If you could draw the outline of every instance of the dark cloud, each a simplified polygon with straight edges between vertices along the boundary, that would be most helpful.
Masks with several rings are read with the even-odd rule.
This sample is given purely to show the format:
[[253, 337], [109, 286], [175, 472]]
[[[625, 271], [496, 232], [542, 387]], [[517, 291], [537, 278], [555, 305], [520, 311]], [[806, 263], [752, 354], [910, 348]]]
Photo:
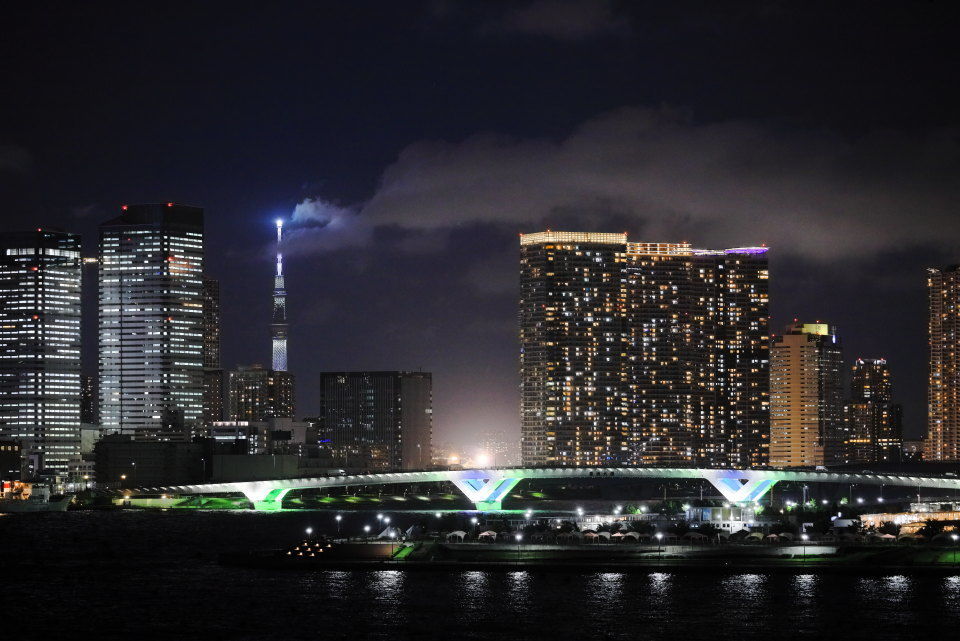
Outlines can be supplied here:
[[31, 168], [32, 162], [31, 154], [25, 149], [21, 147], [12, 145], [4, 145], [0, 144], [0, 171], [18, 173], [26, 173]]
[[960, 188], [954, 178], [960, 168], [956, 131], [938, 130], [923, 134], [880, 131], [846, 139], [821, 131], [798, 131], [759, 121], [731, 121], [699, 125], [671, 111], [625, 108], [596, 116], [560, 139], [526, 139], [482, 133], [457, 143], [424, 141], [408, 146], [384, 172], [373, 196], [354, 211], [311, 198], [296, 207], [294, 220], [323, 220], [327, 226], [317, 232], [305, 231], [299, 247], [318, 250], [346, 244], [365, 245], [374, 238], [372, 230], [386, 226], [408, 232], [405, 244], [412, 250], [432, 248], [444, 241], [444, 232], [469, 223], [495, 224], [513, 231], [532, 231], [543, 227], [628, 230], [634, 238], [650, 241], [688, 240], [699, 246], [773, 245], [778, 251], [821, 262], [868, 256], [898, 248], [921, 246], [942, 247], [954, 244], [960, 226], [953, 215], [960, 206]]
[[495, 19], [488, 21], [482, 29], [486, 33], [523, 34], [551, 38], [563, 41], [575, 41], [604, 36], [617, 35], [622, 36], [629, 35], [630, 30], [628, 22], [616, 12], [614, 3], [606, 0], [536, 0], [515, 6], [511, 6]]
[[70, 213], [73, 218], [82, 219], [105, 219], [108, 215], [106, 208], [96, 203], [75, 206], [70, 209]]

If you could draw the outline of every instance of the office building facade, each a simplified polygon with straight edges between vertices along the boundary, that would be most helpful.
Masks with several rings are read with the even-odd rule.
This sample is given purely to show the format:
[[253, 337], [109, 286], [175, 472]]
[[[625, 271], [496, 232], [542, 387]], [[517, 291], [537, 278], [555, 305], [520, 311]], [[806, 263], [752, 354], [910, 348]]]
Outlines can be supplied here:
[[93, 375], [81, 374], [81, 423], [88, 424], [97, 424], [99, 421], [97, 376]]
[[34, 231], [0, 233], [0, 438], [18, 441], [20, 445], [27, 475], [66, 475], [71, 464], [79, 460], [81, 393], [80, 369], [81, 311], [81, 241], [78, 235], [54, 230], [38, 229]]
[[224, 414], [224, 387], [223, 382], [224, 374], [221, 368], [221, 322], [220, 289], [218, 280], [204, 276], [203, 281], [203, 400], [203, 423], [206, 427], [216, 421], [222, 421]]
[[110, 432], [146, 433], [161, 431], [172, 426], [197, 425], [203, 417], [204, 327], [203, 239], [203, 209], [168, 203], [142, 205], [123, 205], [121, 215], [100, 225], [99, 268], [99, 341], [100, 413], [102, 425]]
[[842, 446], [845, 426], [842, 381], [843, 358], [841, 344], [835, 327], [822, 323], [807, 323], [795, 322], [787, 327], [783, 335], [775, 339], [771, 353], [770, 390], [770, 465], [779, 467], [818, 466], [835, 460]]
[[260, 364], [240, 367], [228, 373], [228, 412], [230, 421], [265, 421], [278, 418], [292, 418], [295, 413], [295, 380], [290, 372], [264, 369]]
[[767, 455], [769, 346], [766, 247], [703, 251], [685, 243], [631, 243], [625, 234], [544, 232], [521, 235], [521, 298], [520, 302], [522, 459], [525, 465], [659, 465], [748, 466], [765, 464]]
[[423, 372], [380, 371], [376, 372], [326, 372], [321, 374], [320, 413], [317, 420], [320, 440], [329, 441], [329, 450], [336, 461], [343, 467], [377, 470], [399, 470], [422, 469], [431, 465], [432, 411], [432, 374]]
[[942, 268], [928, 268], [928, 343], [929, 351], [927, 436], [924, 447], [924, 461], [960, 461], [960, 264]]

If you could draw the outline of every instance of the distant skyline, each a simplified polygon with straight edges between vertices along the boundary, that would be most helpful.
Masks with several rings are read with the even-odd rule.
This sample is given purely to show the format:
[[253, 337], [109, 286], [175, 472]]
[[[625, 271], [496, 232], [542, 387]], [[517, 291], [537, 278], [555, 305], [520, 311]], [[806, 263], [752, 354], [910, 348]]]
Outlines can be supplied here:
[[[491, 429], [519, 437], [517, 302], [520, 270], [516, 233], [551, 229], [628, 232], [632, 240], [714, 246], [770, 245], [771, 330], [777, 334], [793, 317], [835, 324], [844, 344], [846, 375], [855, 358], [887, 358], [908, 438], [924, 433], [927, 374], [925, 267], [960, 263], [960, 101], [951, 90], [958, 60], [948, 3], [755, 3], [732, 6], [559, 0], [478, 3], [416, 2], [137, 5], [109, 3], [14, 7], [0, 45], [5, 99], [0, 106], [0, 225], [4, 231], [53, 225], [83, 234], [84, 256], [96, 255], [96, 225], [117, 215], [121, 203], [176, 202], [205, 208], [207, 273], [221, 281], [224, 368], [271, 361], [270, 323], [276, 217], [289, 221], [284, 255], [291, 351], [289, 368], [297, 377], [298, 416], [316, 412], [320, 371], [418, 369], [433, 372], [434, 438], [464, 446]], [[95, 278], [86, 278], [85, 372], [96, 372]]]

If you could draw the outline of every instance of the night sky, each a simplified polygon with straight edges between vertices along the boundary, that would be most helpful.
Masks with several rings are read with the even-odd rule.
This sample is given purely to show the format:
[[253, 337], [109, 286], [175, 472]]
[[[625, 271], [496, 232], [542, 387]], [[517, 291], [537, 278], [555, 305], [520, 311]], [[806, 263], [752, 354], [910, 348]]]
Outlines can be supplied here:
[[[518, 232], [552, 229], [626, 231], [637, 241], [689, 241], [702, 248], [770, 244], [773, 327], [778, 330], [794, 316], [838, 324], [848, 361], [859, 356], [889, 358], [910, 437], [925, 430], [925, 266], [960, 262], [960, 188], [958, 54], [951, 2], [848, 2], [632, 3], [547, 0], [532, 2], [218, 2], [22, 3], [6, 8], [0, 32], [0, 214], [4, 231], [49, 224], [84, 233], [87, 255], [96, 255], [96, 226], [126, 202], [181, 202], [206, 208], [207, 270], [223, 284], [224, 366], [268, 361], [273, 219], [292, 218], [287, 260], [292, 371], [298, 375], [299, 415], [314, 412], [318, 374], [322, 369], [424, 369], [434, 372], [435, 440], [469, 444], [474, 433], [491, 428], [519, 434], [517, 356]], [[85, 370], [95, 372], [94, 316], [88, 317]]]

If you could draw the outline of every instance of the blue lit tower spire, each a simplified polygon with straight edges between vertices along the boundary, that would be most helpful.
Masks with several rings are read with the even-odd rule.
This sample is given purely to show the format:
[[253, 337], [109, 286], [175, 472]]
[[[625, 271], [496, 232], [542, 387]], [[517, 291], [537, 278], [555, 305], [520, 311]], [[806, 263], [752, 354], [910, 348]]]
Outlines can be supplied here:
[[276, 222], [277, 236], [277, 249], [275, 283], [273, 294], [273, 311], [271, 327], [272, 345], [272, 369], [276, 371], [287, 371], [287, 335], [286, 306], [285, 301], [286, 297], [281, 248], [283, 220], [277, 218]]

